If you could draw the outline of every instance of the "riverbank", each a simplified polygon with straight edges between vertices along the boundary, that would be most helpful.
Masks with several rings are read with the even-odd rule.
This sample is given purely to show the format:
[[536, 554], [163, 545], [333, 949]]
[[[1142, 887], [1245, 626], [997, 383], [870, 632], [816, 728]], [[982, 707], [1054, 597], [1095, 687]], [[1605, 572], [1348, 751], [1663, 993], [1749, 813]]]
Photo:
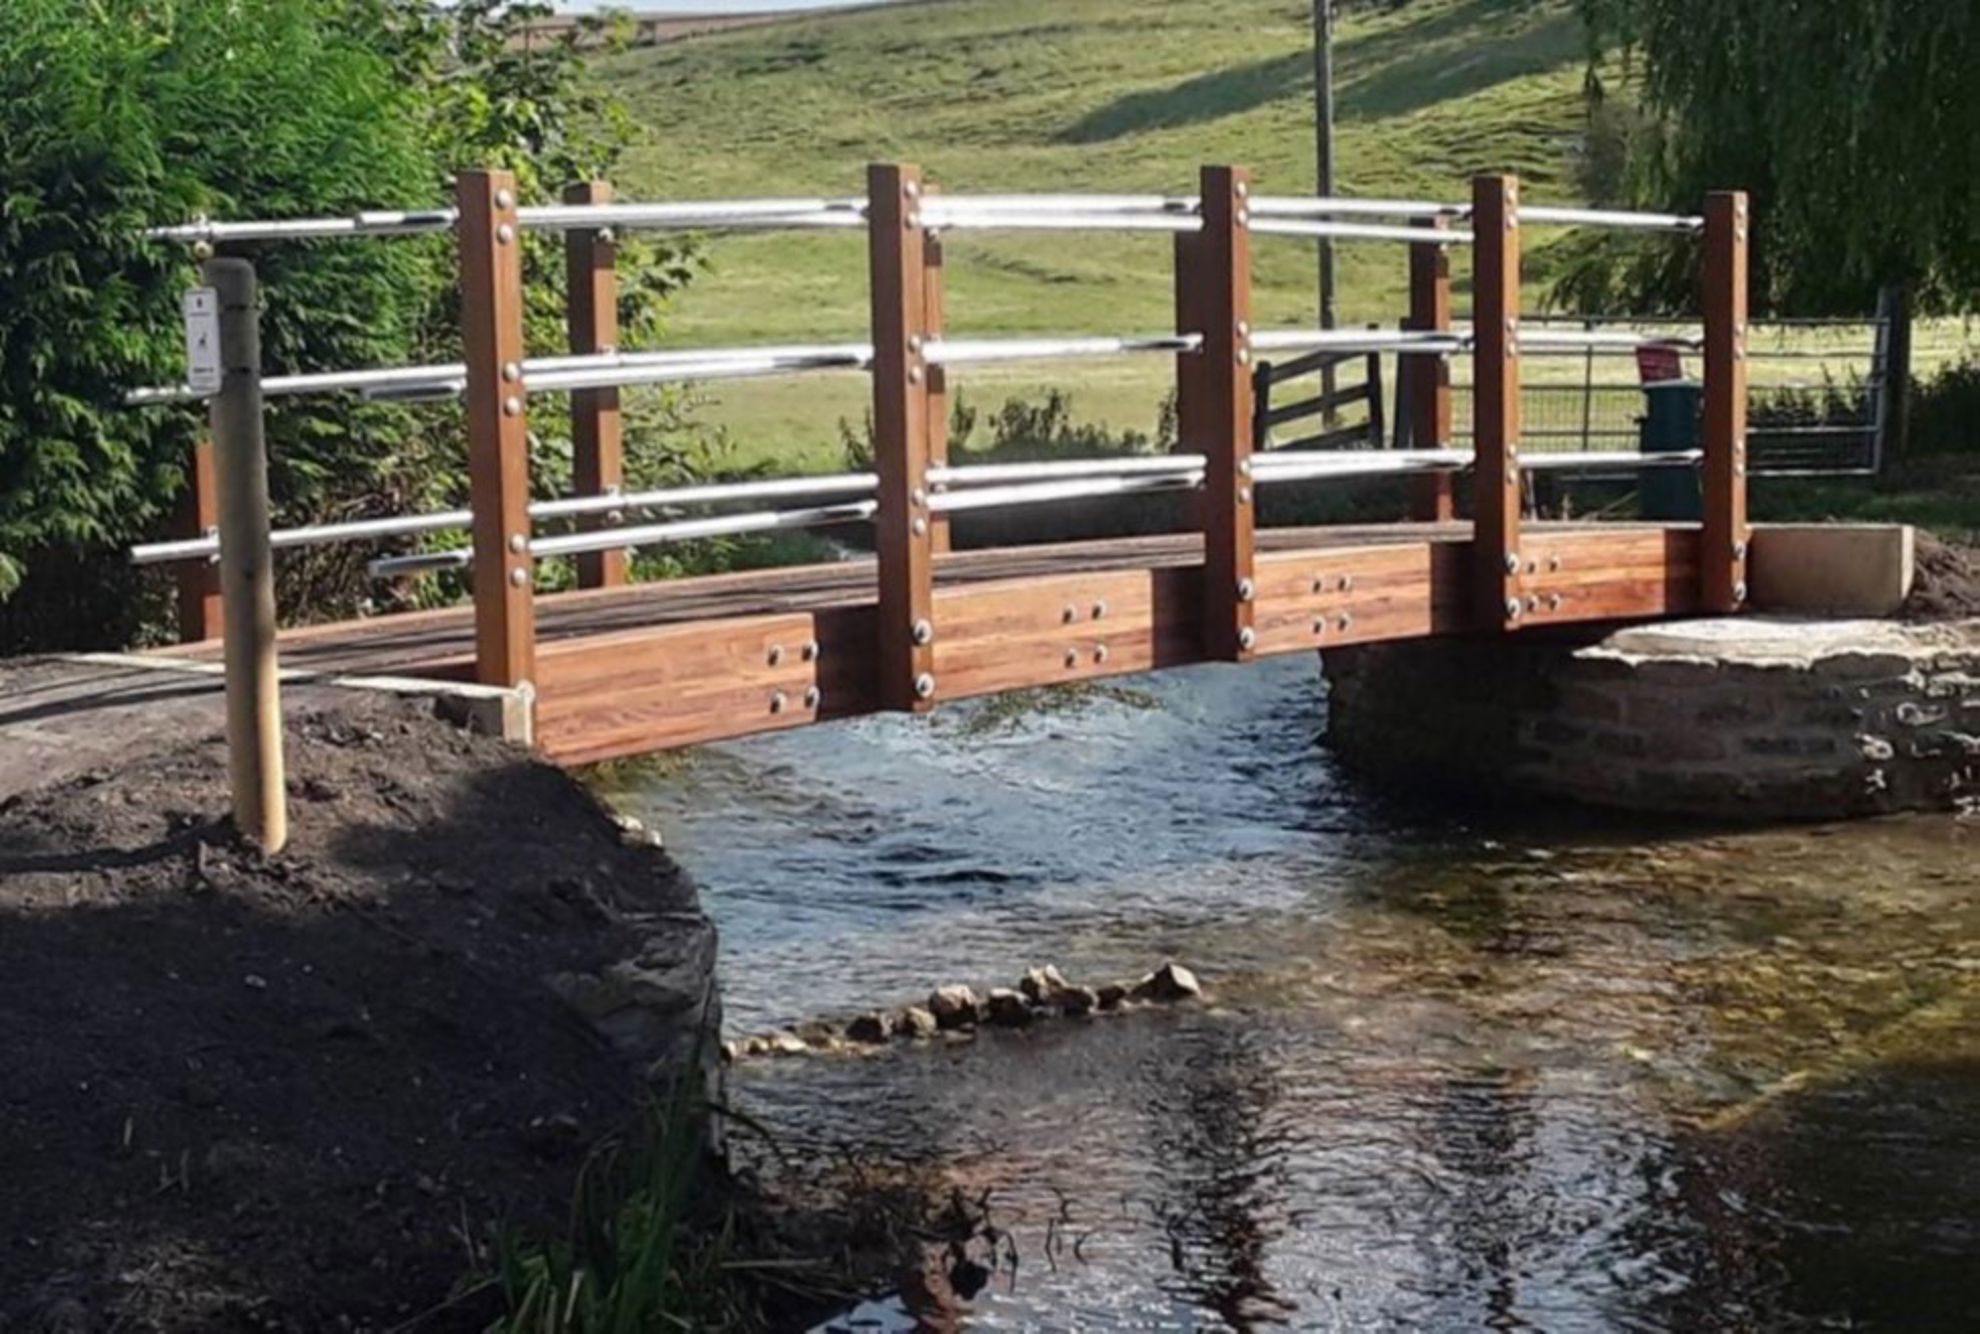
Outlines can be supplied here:
[[288, 701], [293, 844], [269, 859], [231, 837], [217, 691], [141, 675], [111, 695], [127, 705], [93, 717], [62, 688], [74, 666], [29, 662], [0, 668], [0, 753], [34, 757], [44, 779], [11, 762], [0, 785], [0, 1004], [8, 1063], [0, 1099], [0, 1329], [390, 1329], [444, 1307], [417, 1328], [484, 1328], [499, 1308], [493, 1287], [453, 1308], [444, 1304], [494, 1269], [498, 1241], [561, 1233], [587, 1149], [636, 1119], [649, 1089], [697, 1072], [696, 1055], [712, 1052], [714, 939], [690, 883], [646, 836], [628, 833], [575, 781], [511, 748], [436, 719], [430, 701], [300, 689]]

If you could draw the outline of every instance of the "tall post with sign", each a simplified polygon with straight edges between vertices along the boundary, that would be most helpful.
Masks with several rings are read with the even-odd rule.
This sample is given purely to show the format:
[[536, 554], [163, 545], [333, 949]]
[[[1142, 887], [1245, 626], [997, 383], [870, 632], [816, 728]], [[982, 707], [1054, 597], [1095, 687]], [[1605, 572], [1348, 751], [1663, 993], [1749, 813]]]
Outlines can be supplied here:
[[235, 824], [242, 834], [270, 853], [281, 851], [288, 838], [266, 452], [264, 436], [256, 282], [253, 266], [242, 258], [209, 259], [203, 271], [207, 289], [194, 294], [186, 306], [189, 379], [196, 391], [211, 392], [211, 423], [217, 488], [229, 768]]

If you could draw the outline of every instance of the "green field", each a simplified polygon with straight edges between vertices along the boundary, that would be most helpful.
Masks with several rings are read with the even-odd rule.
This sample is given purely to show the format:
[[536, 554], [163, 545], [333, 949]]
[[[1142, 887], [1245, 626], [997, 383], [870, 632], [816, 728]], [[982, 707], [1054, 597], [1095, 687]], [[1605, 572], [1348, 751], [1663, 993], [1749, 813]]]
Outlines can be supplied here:
[[[641, 135], [618, 180], [622, 196], [644, 200], [861, 193], [867, 162], [911, 160], [951, 191], [1191, 192], [1201, 163], [1248, 164], [1266, 193], [1309, 194], [1314, 187], [1310, 3], [1294, 0], [925, 0], [912, 4], [788, 20], [600, 58], [601, 71], [631, 107]], [[1518, 171], [1530, 202], [1575, 202], [1573, 162], [1581, 142], [1584, 34], [1567, 0], [1417, 0], [1395, 11], [1350, 10], [1338, 40], [1340, 190], [1358, 195], [1463, 200], [1476, 171]], [[1165, 332], [1173, 323], [1168, 237], [1125, 234], [962, 234], [948, 243], [950, 327], [958, 335]], [[719, 237], [708, 244], [706, 269], [673, 311], [668, 342], [683, 346], [862, 338], [867, 330], [865, 256], [861, 233], [777, 233]], [[869, 392], [861, 376], [706, 385], [697, 417], [730, 431], [739, 458], [812, 468], [836, 463], [839, 419], [859, 419]], [[1081, 417], [1147, 430], [1171, 376], [1167, 358], [975, 370], [960, 381], [961, 392], [984, 406], [1058, 382], [1073, 390]], [[1255, 309], [1260, 327], [1310, 325], [1317, 308], [1311, 243], [1260, 238]], [[1403, 313], [1406, 254], [1392, 243], [1342, 246], [1343, 320], [1392, 324]], [[1580, 378], [1579, 362], [1533, 362], [1538, 374]], [[1545, 274], [1545, 238], [1539, 235], [1533, 271]]]

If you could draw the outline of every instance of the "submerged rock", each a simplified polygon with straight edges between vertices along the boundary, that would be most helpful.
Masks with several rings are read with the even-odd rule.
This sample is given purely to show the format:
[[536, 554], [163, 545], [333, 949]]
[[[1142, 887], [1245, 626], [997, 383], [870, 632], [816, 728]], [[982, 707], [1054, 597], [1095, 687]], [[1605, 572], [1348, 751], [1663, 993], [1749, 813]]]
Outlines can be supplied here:
[[976, 995], [968, 986], [951, 985], [938, 988], [929, 996], [927, 1007], [941, 1029], [950, 1030], [972, 1027], [980, 1020], [980, 1007]]
[[1022, 994], [1009, 989], [997, 988], [990, 992], [985, 1003], [985, 1018], [991, 1024], [1002, 1027], [1026, 1027], [1035, 1020], [1036, 1014]]
[[939, 1028], [936, 1016], [927, 1008], [919, 1006], [907, 1006], [894, 1017], [894, 1031], [897, 1036], [913, 1039], [927, 1038], [935, 1035]]
[[851, 1042], [869, 1045], [884, 1045], [892, 1034], [893, 1027], [887, 1015], [876, 1013], [869, 1013], [855, 1018], [846, 1026], [845, 1037]]
[[1102, 986], [1095, 992], [1098, 1008], [1103, 1011], [1117, 1011], [1127, 999], [1128, 989], [1124, 984], [1111, 983]]
[[1019, 990], [1033, 1005], [1056, 1004], [1061, 993], [1068, 989], [1068, 982], [1054, 965], [1029, 970], [1019, 983]]
[[768, 1054], [780, 1056], [795, 1056], [807, 1054], [811, 1049], [803, 1038], [792, 1032], [778, 1032], [763, 1040]]
[[1067, 986], [1057, 994], [1056, 1001], [1063, 1014], [1068, 1017], [1084, 1017], [1100, 1006], [1100, 997], [1094, 989], [1083, 986]]
[[1201, 984], [1189, 969], [1173, 962], [1167, 962], [1136, 984], [1131, 994], [1134, 998], [1169, 1003], [1198, 998], [1203, 994]]

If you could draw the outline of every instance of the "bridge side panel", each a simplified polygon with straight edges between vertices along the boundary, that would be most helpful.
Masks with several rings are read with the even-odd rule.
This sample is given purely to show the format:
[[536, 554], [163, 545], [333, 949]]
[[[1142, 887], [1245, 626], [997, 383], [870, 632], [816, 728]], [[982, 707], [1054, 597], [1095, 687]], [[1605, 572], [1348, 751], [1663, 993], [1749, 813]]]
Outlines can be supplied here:
[[549, 759], [565, 764], [589, 763], [870, 713], [882, 706], [875, 683], [874, 610], [869, 606], [811, 612], [740, 617], [545, 643], [538, 653], [537, 744]]
[[1201, 571], [1192, 567], [1079, 573], [971, 584], [938, 590], [937, 603], [945, 631], [937, 646], [937, 668], [944, 681], [944, 695], [971, 696], [1155, 670], [1203, 661]]

